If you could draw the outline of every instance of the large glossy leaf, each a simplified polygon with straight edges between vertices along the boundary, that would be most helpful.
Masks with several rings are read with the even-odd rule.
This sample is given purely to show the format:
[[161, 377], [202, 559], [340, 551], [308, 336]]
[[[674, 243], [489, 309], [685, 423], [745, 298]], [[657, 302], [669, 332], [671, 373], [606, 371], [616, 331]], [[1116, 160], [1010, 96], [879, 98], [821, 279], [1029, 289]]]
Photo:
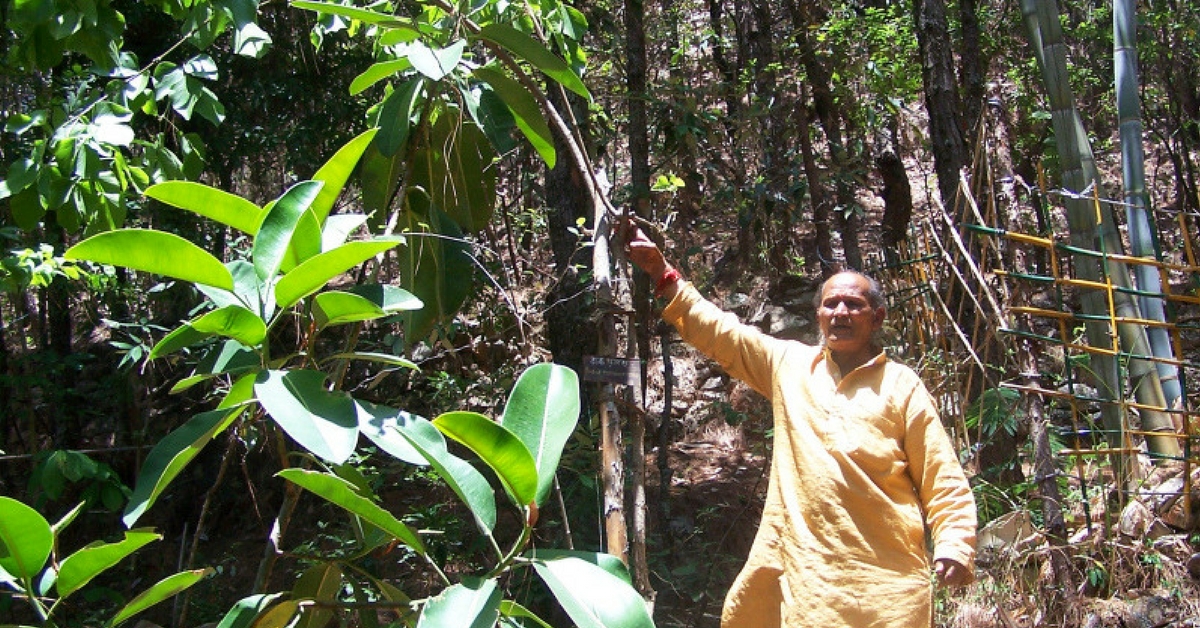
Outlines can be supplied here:
[[350, 95], [357, 95], [381, 80], [385, 79], [408, 69], [412, 68], [412, 62], [407, 58], [375, 63], [362, 73], [354, 78], [351, 82], [349, 89]]
[[226, 614], [216, 628], [249, 628], [257, 617], [267, 608], [285, 594], [283, 593], [276, 593], [272, 594], [256, 594], [239, 600]]
[[405, 285], [425, 305], [421, 309], [405, 313], [402, 318], [405, 330], [405, 341], [410, 344], [425, 339], [437, 323], [452, 318], [458, 311], [473, 288], [473, 266], [470, 255], [470, 247], [462, 238], [462, 234], [453, 220], [432, 206], [424, 216], [407, 210], [401, 221], [402, 227], [408, 231], [407, 245], [398, 255], [401, 277], [401, 285]]
[[267, 333], [266, 325], [256, 314], [239, 305], [230, 305], [208, 312], [190, 323], [191, 327], [198, 332], [217, 335], [233, 339], [248, 347], [257, 347], [265, 340]]
[[410, 422], [400, 426], [400, 433], [430, 464], [439, 475], [471, 510], [482, 532], [490, 536], [496, 522], [496, 509], [493, 489], [483, 475], [471, 465], [448, 451], [444, 436], [431, 422], [419, 417], [412, 417]]
[[501, 615], [511, 618], [516, 618], [527, 621], [519, 625], [528, 626], [530, 622], [541, 628], [554, 628], [547, 623], [531, 611], [516, 602], [509, 600], [502, 600], [499, 608]]
[[[293, 587], [291, 597], [295, 600], [314, 600], [324, 602], [335, 602], [343, 584], [341, 569], [335, 563], [327, 562], [312, 566], [302, 574]], [[323, 628], [333, 618], [333, 610], [325, 608], [307, 608], [293, 628]]]
[[611, 554], [600, 552], [595, 552], [576, 550], [554, 549], [535, 549], [526, 553], [526, 557], [532, 560], [550, 561], [565, 558], [575, 558], [593, 564], [628, 584], [632, 584], [632, 579], [627, 567], [621, 559]]
[[153, 360], [176, 352], [199, 343], [213, 335], [211, 333], [199, 331], [192, 327], [190, 323], [185, 323], [160, 339], [151, 350], [148, 359]]
[[141, 516], [156, 500], [170, 483], [212, 439], [215, 435], [225, 430], [241, 413], [237, 409], [220, 409], [197, 414], [158, 442], [150, 452], [142, 466], [134, 490], [124, 511], [122, 520], [126, 527], [133, 527]]
[[548, 168], [553, 168], [556, 162], [556, 153], [552, 134], [534, 97], [518, 82], [499, 71], [488, 67], [481, 67], [474, 70], [474, 75], [482, 80], [486, 81], [509, 109], [518, 127], [545, 162]]
[[[324, 183], [317, 181], [305, 181], [292, 186], [267, 210], [253, 244], [252, 258], [257, 277], [261, 281], [267, 281], [279, 272], [302, 217], [319, 194]], [[319, 224], [315, 246], [319, 249]]]
[[336, 464], [344, 463], [354, 451], [358, 438], [357, 415], [352, 398], [343, 392], [330, 392], [325, 387], [325, 374], [317, 371], [305, 370], [282, 371], [272, 370], [259, 373], [255, 385], [256, 397], [275, 422], [299, 444], [317, 456]]
[[529, 449], [511, 432], [487, 417], [473, 412], [458, 411], [442, 414], [432, 422], [444, 434], [466, 446], [482, 459], [496, 474], [501, 482], [516, 501], [516, 506], [523, 507], [534, 501], [538, 485], [537, 469]]
[[538, 472], [537, 505], [542, 505], [551, 490], [564, 445], [575, 429], [578, 420], [580, 408], [578, 378], [573, 370], [559, 365], [545, 363], [533, 366], [522, 373], [510, 395], [499, 422], [521, 440], [532, 454]]
[[60, 597], [66, 597], [84, 586], [94, 578], [147, 544], [162, 539], [161, 535], [148, 530], [130, 530], [125, 532], [125, 539], [114, 543], [93, 543], [73, 553], [62, 561], [56, 583], [56, 589]]
[[573, 92], [590, 101], [590, 94], [578, 75], [573, 72], [566, 62], [528, 35], [506, 24], [494, 23], [482, 27], [478, 37], [497, 43], [531, 64]]
[[229, 271], [217, 258], [185, 239], [170, 233], [144, 229], [124, 229], [97, 234], [68, 249], [64, 254], [65, 258], [86, 260], [148, 272], [189, 282], [203, 284], [229, 290], [233, 290], [233, 280]]
[[451, 73], [461, 60], [466, 44], [466, 40], [459, 40], [444, 48], [432, 49], [419, 40], [412, 42], [408, 49], [408, 58], [411, 62], [414, 69], [433, 81], [438, 81]]
[[463, 231], [476, 232], [485, 228], [491, 218], [496, 202], [496, 171], [493, 165], [495, 158], [492, 146], [483, 133], [473, 122], [458, 115], [457, 111], [449, 111], [440, 116], [430, 128], [428, 145], [416, 155], [411, 175], [413, 184], [424, 189], [433, 205], [445, 212]]
[[401, 410], [356, 399], [355, 402], [358, 413], [359, 429], [361, 433], [377, 445], [380, 449], [401, 460], [414, 465], [425, 466], [429, 464], [425, 457], [400, 434], [400, 430], [414, 420], [425, 419]]
[[395, 286], [383, 284], [363, 284], [350, 287], [348, 291], [367, 299], [389, 313], [419, 309], [423, 307], [423, 303], [411, 293]]
[[280, 268], [281, 273], [287, 273], [301, 263], [320, 253], [324, 236], [322, 226], [315, 213], [311, 207], [302, 213], [292, 237]]
[[653, 628], [654, 624], [640, 594], [627, 582], [591, 562], [575, 557], [564, 557], [551, 560], [535, 560], [532, 565], [578, 628]]
[[409, 23], [392, 14], [372, 11], [351, 6], [338, 4], [331, 2], [321, 2], [306, 0], [292, 0], [291, 5], [298, 8], [349, 18], [371, 24], [394, 28], [411, 26]]
[[348, 142], [316, 172], [312, 179], [325, 183], [316, 199], [312, 202], [311, 209], [320, 224], [324, 224], [345, 185], [358, 163], [363, 153], [370, 144], [377, 133], [377, 129], [370, 129], [360, 134]]
[[367, 222], [367, 216], [363, 214], [334, 214], [326, 218], [322, 230], [321, 251], [331, 251], [346, 243], [351, 233]]
[[380, 148], [381, 142], [378, 135], [363, 157], [359, 181], [362, 192], [362, 201], [364, 209], [368, 216], [368, 223], [371, 229], [378, 231], [389, 221], [392, 202], [400, 181], [408, 166], [408, 161], [403, 154], [384, 155]]
[[479, 581], [472, 579], [449, 587], [426, 602], [416, 628], [493, 628], [498, 618], [502, 592], [498, 587], [495, 579]]
[[109, 621], [108, 625], [114, 627], [137, 614], [189, 588], [215, 572], [210, 568], [177, 573], [167, 577], [137, 596], [127, 604]]
[[314, 297], [314, 317], [318, 328], [323, 329], [330, 326], [378, 319], [388, 315], [383, 310], [365, 298], [350, 293], [337, 291], [326, 291]]
[[380, 109], [379, 122], [380, 131], [375, 145], [384, 156], [396, 156], [409, 137], [414, 109], [423, 91], [425, 78], [414, 76], [386, 97]]
[[23, 580], [29, 580], [42, 570], [53, 548], [54, 538], [51, 527], [44, 517], [30, 507], [10, 497], [0, 496], [0, 567], [11, 576]]
[[260, 208], [252, 202], [239, 196], [199, 183], [187, 181], [168, 181], [156, 184], [146, 189], [145, 194], [150, 197], [172, 206], [190, 211], [241, 231], [252, 236], [256, 234], [262, 218]]
[[325, 252], [308, 259], [282, 277], [275, 287], [275, 297], [280, 308], [287, 308], [316, 291], [333, 279], [350, 269], [404, 242], [399, 239], [378, 239], [349, 242], [330, 251]]
[[369, 499], [359, 494], [351, 483], [337, 476], [309, 470], [292, 468], [280, 471], [277, 475], [339, 506], [382, 530], [422, 555], [427, 551], [418, 535], [409, 527]]

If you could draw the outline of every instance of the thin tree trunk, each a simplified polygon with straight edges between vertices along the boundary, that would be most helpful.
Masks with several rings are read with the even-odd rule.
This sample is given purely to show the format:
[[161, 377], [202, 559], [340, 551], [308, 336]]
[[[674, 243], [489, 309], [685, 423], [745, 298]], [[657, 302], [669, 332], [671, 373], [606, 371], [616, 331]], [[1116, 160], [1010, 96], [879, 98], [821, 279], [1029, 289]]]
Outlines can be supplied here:
[[923, 82], [926, 107], [929, 114], [930, 137], [940, 196], [944, 205], [960, 223], [962, 217], [956, 209], [956, 201], [960, 172], [969, 162], [969, 153], [961, 130], [960, 103], [955, 76], [944, 0], [914, 0], [915, 26], [921, 53]]
[[833, 275], [837, 269], [833, 251], [832, 240], [830, 196], [824, 185], [815, 159], [809, 125], [808, 108], [808, 89], [806, 83], [802, 83], [800, 101], [795, 109], [798, 125], [798, 136], [804, 170], [813, 214], [814, 240], [813, 255], [807, 255], [809, 263], [820, 269], [822, 277], [827, 278]]

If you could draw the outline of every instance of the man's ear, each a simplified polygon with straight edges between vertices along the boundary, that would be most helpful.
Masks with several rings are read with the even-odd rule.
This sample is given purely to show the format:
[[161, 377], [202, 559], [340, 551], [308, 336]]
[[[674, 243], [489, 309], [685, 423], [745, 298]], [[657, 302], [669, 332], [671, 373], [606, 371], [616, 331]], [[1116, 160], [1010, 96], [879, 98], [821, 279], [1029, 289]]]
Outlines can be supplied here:
[[886, 307], [880, 307], [874, 309], [873, 323], [873, 327], [877, 329], [882, 327], [883, 323], [886, 319], [887, 312]]

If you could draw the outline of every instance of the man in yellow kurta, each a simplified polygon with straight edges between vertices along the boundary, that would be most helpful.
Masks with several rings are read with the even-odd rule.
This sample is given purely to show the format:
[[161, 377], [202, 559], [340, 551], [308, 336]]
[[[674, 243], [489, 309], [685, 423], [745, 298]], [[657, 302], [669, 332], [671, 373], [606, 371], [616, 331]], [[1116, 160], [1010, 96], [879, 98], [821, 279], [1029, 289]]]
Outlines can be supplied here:
[[913, 370], [887, 359], [876, 339], [886, 314], [883, 295], [874, 281], [856, 272], [838, 273], [825, 282], [817, 299], [817, 316], [823, 339], [821, 347], [773, 338], [709, 303], [665, 261], [660, 250], [639, 231], [629, 242], [630, 258], [653, 279], [661, 296], [669, 301], [662, 316], [679, 330], [681, 337], [771, 401], [774, 415], [773, 461], [764, 514], [746, 564], [727, 595], [722, 615], [722, 628], [895, 628], [932, 626], [932, 589], [926, 532], [933, 543], [933, 573], [940, 584], [957, 587], [973, 580], [976, 515], [973, 496], [929, 393]]

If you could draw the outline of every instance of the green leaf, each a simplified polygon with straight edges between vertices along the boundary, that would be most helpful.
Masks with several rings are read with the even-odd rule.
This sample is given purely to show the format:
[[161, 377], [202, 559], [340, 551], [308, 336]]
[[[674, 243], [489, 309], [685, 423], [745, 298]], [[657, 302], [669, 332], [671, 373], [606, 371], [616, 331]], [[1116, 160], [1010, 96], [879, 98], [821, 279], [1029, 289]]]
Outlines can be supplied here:
[[366, 223], [368, 217], [363, 214], [336, 214], [327, 217], [322, 228], [321, 251], [331, 251], [345, 244], [351, 233], [359, 227]]
[[425, 604], [417, 624], [417, 628], [493, 628], [499, 616], [499, 607], [502, 595], [495, 579], [481, 580], [469, 579], [446, 589]]
[[324, 183], [318, 196], [312, 203], [311, 208], [319, 223], [323, 224], [330, 213], [337, 199], [366, 149], [372, 143], [378, 129], [369, 129], [348, 142], [316, 172], [312, 179]]
[[422, 301], [406, 290], [394, 286], [383, 284], [362, 284], [351, 287], [348, 291], [367, 299], [389, 313], [419, 309], [423, 307]]
[[575, 429], [580, 411], [578, 376], [569, 368], [554, 364], [544, 363], [529, 367], [520, 377], [510, 395], [499, 423], [517, 436], [531, 452], [538, 472], [537, 505], [542, 505], [551, 490], [564, 445]]
[[317, 291], [334, 278], [368, 260], [403, 243], [402, 239], [377, 239], [349, 242], [332, 250], [313, 256], [290, 271], [280, 279], [275, 288], [275, 296], [279, 307], [286, 309], [305, 297]]
[[375, 63], [362, 73], [352, 80], [349, 89], [350, 95], [357, 95], [379, 81], [412, 68], [412, 62], [407, 58]]
[[294, 185], [279, 198], [267, 211], [253, 244], [252, 257], [256, 275], [260, 281], [266, 281], [274, 277], [282, 266], [293, 237], [302, 218], [321, 190], [323, 183], [316, 181], [306, 181]]
[[414, 295], [424, 304], [423, 308], [403, 314], [405, 341], [410, 345], [425, 338], [439, 321], [452, 319], [473, 289], [473, 266], [470, 255], [470, 247], [462, 238], [462, 234], [453, 220], [435, 207], [430, 207], [425, 217], [412, 211], [406, 211], [400, 224], [408, 232], [407, 245], [398, 255], [402, 285], [408, 286]]
[[401, 410], [356, 399], [355, 401], [358, 414], [358, 423], [360, 432], [387, 453], [407, 463], [419, 466], [427, 466], [430, 462], [399, 433], [406, 425], [418, 419], [425, 419]]
[[445, 212], [463, 231], [476, 232], [486, 228], [496, 204], [496, 169], [493, 165], [495, 157], [491, 144], [478, 127], [452, 110], [441, 115], [429, 130], [428, 145], [416, 154], [411, 176], [412, 184], [425, 190], [434, 206]]
[[378, 136], [364, 156], [360, 173], [359, 182], [362, 189], [362, 201], [364, 210], [368, 215], [368, 222], [371, 228], [378, 230], [387, 223], [390, 217], [390, 207], [401, 178], [408, 168], [408, 161], [402, 153], [385, 155], [380, 149], [382, 142]]
[[600, 568], [625, 582], [631, 585], [632, 580], [627, 567], [621, 559], [608, 553], [575, 550], [553, 549], [536, 549], [526, 553], [527, 559], [549, 561], [564, 558], [574, 558], [588, 562]]
[[312, 453], [332, 463], [340, 464], [346, 461], [354, 451], [358, 439], [357, 415], [352, 398], [343, 392], [331, 392], [325, 389], [325, 374], [317, 371], [307, 370], [280, 371], [272, 370], [259, 373], [255, 385], [256, 396], [269, 415], [298, 443]]
[[331, 356], [327, 359], [359, 360], [385, 364], [407, 368], [415, 370], [420, 370], [419, 365], [402, 357], [391, 354], [372, 352], [343, 352]]
[[591, 562], [575, 557], [564, 557], [551, 560], [535, 560], [532, 565], [578, 628], [653, 628], [654, 624], [639, 593], [627, 582]]
[[497, 475], [502, 483], [516, 501], [517, 506], [524, 507], [533, 502], [537, 492], [538, 484], [537, 470], [529, 450], [512, 432], [485, 416], [473, 412], [457, 411], [443, 414], [433, 420], [433, 424], [446, 435], [466, 446], [482, 459]]
[[350, 293], [337, 291], [328, 291], [314, 297], [314, 313], [317, 326], [321, 329], [334, 325], [373, 320], [384, 317], [388, 314], [373, 303], [364, 298]]
[[541, 628], [554, 628], [547, 623], [535, 614], [516, 602], [509, 600], [502, 600], [499, 609], [502, 616], [513, 618], [526, 619], [532, 622]]
[[47, 210], [42, 204], [37, 187], [29, 187], [13, 195], [9, 201], [14, 223], [23, 230], [29, 232], [36, 230]]
[[242, 306], [232, 305], [214, 310], [203, 315], [189, 324], [195, 330], [202, 333], [213, 334], [234, 339], [248, 347], [256, 347], [265, 341], [267, 333], [266, 325], [259, 317]]
[[590, 94], [578, 75], [573, 72], [565, 61], [528, 35], [506, 24], [493, 23], [485, 26], [479, 31], [479, 37], [493, 42], [502, 46], [528, 62], [573, 92], [586, 99], [591, 100]]
[[311, 208], [302, 213], [289, 243], [286, 253], [280, 266], [280, 272], [287, 273], [303, 262], [320, 253], [323, 240], [323, 229], [315, 214]]
[[134, 490], [124, 511], [122, 521], [128, 528], [132, 528], [144, 512], [150, 507], [173, 480], [217, 434], [225, 430], [240, 414], [241, 410], [221, 409], [197, 414], [158, 442], [150, 452], [142, 466]]
[[552, 134], [539, 106], [534, 98], [520, 83], [497, 70], [487, 67], [481, 67], [474, 70], [474, 75], [488, 84], [510, 110], [517, 125], [549, 168], [553, 168], [556, 162], [556, 153]]
[[440, 476], [469, 508], [482, 532], [490, 536], [496, 524], [496, 509], [493, 489], [484, 476], [470, 464], [449, 452], [444, 436], [430, 421], [411, 415], [411, 421], [399, 426], [399, 432], [429, 463]]
[[149, 354], [148, 359], [153, 360], [197, 344], [212, 336], [212, 333], [201, 332], [192, 327], [191, 323], [185, 323], [169, 333], [156, 343]]
[[359, 494], [351, 483], [337, 476], [310, 470], [292, 468], [279, 471], [277, 475], [343, 508], [352, 514], [377, 527], [422, 555], [426, 552], [424, 545], [417, 534], [412, 529], [375, 503]]
[[135, 615], [189, 588], [215, 572], [211, 567], [197, 570], [180, 572], [163, 579], [150, 588], [138, 595], [126, 605], [109, 621], [108, 625], [114, 627]]
[[459, 40], [444, 48], [434, 50], [425, 45], [422, 41], [418, 40], [409, 45], [408, 58], [411, 62], [414, 69], [433, 81], [438, 81], [451, 73], [461, 60], [466, 44], [466, 40]]
[[0, 568], [12, 576], [22, 580], [29, 580], [41, 571], [50, 555], [54, 544], [54, 538], [51, 527], [44, 517], [28, 506], [10, 497], [0, 496]]
[[291, 5], [297, 8], [354, 19], [368, 24], [372, 24], [395, 28], [404, 27], [412, 27], [409, 23], [398, 18], [394, 15], [372, 11], [355, 7], [327, 2], [320, 2], [305, 0], [292, 0]]
[[203, 184], [187, 181], [166, 181], [152, 186], [145, 190], [145, 195], [171, 206], [190, 211], [236, 229], [252, 236], [256, 234], [262, 219], [262, 210], [254, 203], [241, 197]]
[[272, 594], [256, 594], [239, 600], [226, 614], [216, 628], [250, 628], [258, 615], [285, 594], [280, 592]]
[[[342, 572], [335, 563], [326, 562], [317, 564], [304, 571], [293, 587], [291, 598], [295, 600], [314, 600], [324, 602], [335, 602], [343, 584]], [[333, 610], [325, 608], [309, 608], [303, 614], [293, 628], [319, 628], [325, 626], [333, 616]]]
[[97, 263], [114, 265], [229, 290], [233, 290], [233, 279], [228, 269], [216, 258], [185, 239], [170, 233], [143, 229], [123, 229], [97, 234], [75, 245], [64, 253], [64, 258], [93, 261]]
[[150, 543], [161, 539], [162, 535], [146, 530], [130, 530], [125, 532], [125, 539], [114, 543], [93, 543], [75, 552], [62, 561], [56, 583], [56, 589], [60, 597], [66, 597], [84, 586], [99, 574], [114, 566], [140, 548]]
[[380, 131], [375, 145], [384, 156], [396, 156], [409, 137], [414, 109], [423, 91], [424, 79], [419, 76], [415, 76], [385, 98], [380, 109], [379, 120]]

